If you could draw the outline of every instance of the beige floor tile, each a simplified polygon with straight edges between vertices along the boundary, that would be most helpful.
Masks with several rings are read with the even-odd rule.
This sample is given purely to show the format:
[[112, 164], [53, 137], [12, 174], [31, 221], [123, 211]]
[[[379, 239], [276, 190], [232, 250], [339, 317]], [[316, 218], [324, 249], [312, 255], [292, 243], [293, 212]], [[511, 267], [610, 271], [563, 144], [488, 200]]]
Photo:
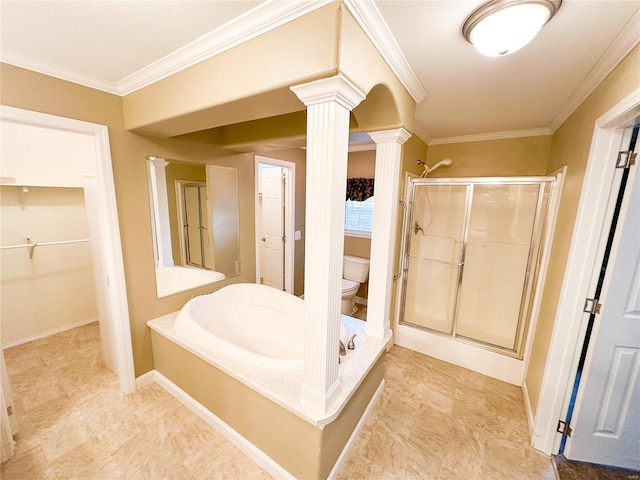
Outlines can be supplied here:
[[110, 427], [105, 430], [95, 432], [97, 437], [108, 452], [113, 453], [133, 437], [146, 429], [146, 425], [133, 414], [129, 417], [115, 423]]
[[34, 428], [39, 429], [45, 429], [52, 428], [64, 422], [68, 416], [75, 415], [79, 415], [75, 404], [66, 394], [62, 394], [42, 404], [29, 409], [28, 416]]
[[202, 450], [207, 448], [209, 443], [216, 440], [216, 435], [208, 425], [199, 419], [186, 424], [179, 432], [172, 436], [167, 440], [167, 444], [173, 453], [181, 462]]
[[249, 459], [246, 455], [236, 448], [232, 447], [229, 452], [226, 459], [221, 466], [221, 467], [212, 478], [221, 480], [232, 479], [257, 480], [262, 477], [263, 471], [259, 466]]
[[523, 444], [519, 442], [513, 443], [506, 439], [499, 439], [493, 438], [485, 442], [485, 478], [493, 480], [501, 480], [510, 478], [517, 479], [528, 479], [527, 466]]
[[21, 480], [55, 480], [56, 476], [52, 468], [44, 454], [40, 448], [36, 447], [15, 455], [10, 459], [0, 465], [0, 476], [2, 479]]
[[94, 434], [81, 416], [77, 415], [72, 415], [67, 417], [66, 421], [48, 429], [39, 430], [37, 434], [42, 450], [50, 463], [67, 452], [75, 448], [86, 441], [95, 438]]
[[[112, 478], [114, 479], [123, 478], [122, 473], [101, 443], [94, 436], [56, 459], [51, 464], [58, 479], [70, 479], [81, 478], [86, 479], [103, 478]], [[104, 475], [112, 475], [108, 477]]]
[[418, 452], [424, 452], [430, 455], [434, 454], [442, 458], [449, 437], [450, 425], [450, 417], [437, 410], [422, 405], [419, 414], [411, 428], [407, 444]]
[[394, 432], [387, 429], [385, 425], [378, 422], [372, 432], [370, 440], [368, 441], [366, 449], [362, 458], [364, 462], [373, 465], [377, 465], [380, 473], [397, 470], [401, 467], [404, 453], [405, 439], [397, 436]]
[[438, 479], [442, 462], [442, 454], [436, 450], [419, 448], [410, 443], [405, 448], [402, 466], [399, 473], [398, 478], [411, 479]]
[[170, 438], [178, 433], [194, 422], [204, 422], [187, 408], [182, 405], [175, 409], [168, 411], [158, 419], [149, 425], [149, 428], [153, 430], [157, 433], [167, 438]]
[[219, 435], [211, 440], [194, 454], [183, 461], [183, 464], [196, 480], [206, 480], [212, 477], [213, 473], [219, 470], [230, 455], [233, 447], [229, 442]]
[[527, 444], [523, 445], [527, 466], [528, 480], [556, 480], [556, 474], [550, 457], [539, 451]]
[[146, 429], [131, 438], [112, 454], [118, 466], [127, 479], [153, 479], [157, 478], [170, 479], [192, 479], [191, 475], [175, 456], [160, 436]]
[[[114, 480], [177, 478], [204, 480], [211, 478], [269, 480], [269, 475], [155, 383], [128, 395], [120, 394], [117, 377], [101, 364], [97, 323], [6, 350], [5, 354], [13, 382], [15, 376], [16, 406], [20, 424], [16, 456], [1, 466], [2, 479], [72, 478]], [[555, 480], [551, 460], [528, 445], [529, 435], [521, 389], [397, 346], [385, 355], [386, 386], [338, 475], [342, 480], [415, 479], [500, 479]]]

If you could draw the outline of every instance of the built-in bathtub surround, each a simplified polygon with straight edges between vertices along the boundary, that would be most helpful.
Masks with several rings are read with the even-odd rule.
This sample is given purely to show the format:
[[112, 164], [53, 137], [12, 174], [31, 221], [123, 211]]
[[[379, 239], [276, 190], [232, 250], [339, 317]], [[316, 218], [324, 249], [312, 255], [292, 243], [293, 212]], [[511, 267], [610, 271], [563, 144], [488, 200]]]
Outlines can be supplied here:
[[300, 399], [303, 370], [274, 370], [252, 366], [207, 348], [180, 335], [173, 327], [177, 312], [149, 321], [156, 370], [254, 445], [295, 478], [326, 478], [330, 475], [372, 400], [381, 390], [383, 383], [383, 354], [387, 341], [364, 335], [364, 322], [348, 317], [341, 317], [348, 333], [355, 334], [355, 350], [349, 350], [339, 366], [340, 391], [327, 413], [315, 410]]

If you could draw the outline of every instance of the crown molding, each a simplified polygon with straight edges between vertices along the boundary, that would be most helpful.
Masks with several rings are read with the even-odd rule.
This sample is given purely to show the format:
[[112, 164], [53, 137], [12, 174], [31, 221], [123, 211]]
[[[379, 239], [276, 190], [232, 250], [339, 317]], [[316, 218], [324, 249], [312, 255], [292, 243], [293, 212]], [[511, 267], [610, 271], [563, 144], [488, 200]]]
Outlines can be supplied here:
[[123, 96], [138, 90], [239, 45], [311, 12], [333, 1], [329, 0], [286, 1], [269, 0], [262, 3], [257, 7], [158, 60], [117, 82], [118, 89]]
[[414, 119], [414, 134], [421, 140], [426, 144], [427, 144], [428, 146], [432, 139], [431, 137], [426, 131], [423, 127], [423, 126], [418, 123], [416, 119]]
[[640, 9], [631, 18], [615, 39], [599, 59], [595, 62], [593, 67], [578, 86], [569, 97], [569, 99], [553, 119], [550, 124], [550, 129], [553, 131], [557, 130], [567, 119], [587, 98], [605, 78], [629, 53], [640, 41], [640, 31], [637, 26], [640, 25]]
[[71, 82], [109, 93], [119, 95], [120, 93], [115, 83], [109, 82], [90, 75], [85, 74], [78, 71], [57, 65], [26, 55], [7, 49], [0, 49], [0, 61], [7, 64], [26, 69]]
[[123, 96], [140, 89], [232, 48], [311, 12], [334, 1], [332, 0], [317, 0], [289, 1], [267, 0], [255, 8], [214, 30], [130, 75], [114, 83], [107, 81], [6, 49], [0, 49], [0, 61], [9, 64], [48, 75], [109, 93]]
[[376, 150], [376, 144], [374, 143], [350, 143], [348, 147], [348, 152], [356, 152], [367, 151]]
[[541, 128], [498, 132], [450, 137], [444, 137], [431, 139], [428, 143], [429, 146], [434, 145], [449, 144], [494, 140], [539, 136], [546, 136], [554, 134], [551, 129], [545, 127]]
[[400, 48], [374, 2], [365, 0], [343, 0], [346, 6], [392, 70], [417, 104], [427, 97], [427, 93]]

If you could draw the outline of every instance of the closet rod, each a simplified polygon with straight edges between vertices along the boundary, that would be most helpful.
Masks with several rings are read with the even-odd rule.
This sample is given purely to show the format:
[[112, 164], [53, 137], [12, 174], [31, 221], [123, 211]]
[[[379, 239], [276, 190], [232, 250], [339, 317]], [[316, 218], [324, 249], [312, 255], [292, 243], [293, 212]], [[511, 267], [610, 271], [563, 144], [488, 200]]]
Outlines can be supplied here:
[[45, 242], [39, 243], [35, 242], [31, 242], [27, 236], [27, 240], [29, 243], [17, 245], [4, 246], [0, 246], [0, 250], [6, 249], [23, 248], [29, 248], [29, 258], [33, 259], [34, 252], [36, 247], [43, 246], [69, 244], [89, 242], [90, 239], [71, 240], [65, 241]]
[[5, 249], [22, 248], [26, 248], [30, 247], [56, 245], [67, 244], [89, 242], [91, 239], [80, 239], [78, 240], [59, 241], [53, 242], [48, 242], [36, 243], [38, 242], [15, 245], [5, 246], [0, 246], [0, 250]]

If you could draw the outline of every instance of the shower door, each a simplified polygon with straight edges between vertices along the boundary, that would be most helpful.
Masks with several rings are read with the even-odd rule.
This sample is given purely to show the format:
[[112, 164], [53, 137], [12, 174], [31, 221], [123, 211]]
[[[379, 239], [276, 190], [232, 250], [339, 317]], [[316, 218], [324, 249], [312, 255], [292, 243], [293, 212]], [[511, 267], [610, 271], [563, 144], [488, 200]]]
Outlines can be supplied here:
[[551, 177], [501, 179], [411, 179], [409, 209], [405, 223], [405, 237], [403, 257], [403, 285], [400, 315], [400, 323], [442, 334], [512, 356], [520, 357], [539, 252], [539, 243], [543, 228]]
[[206, 183], [184, 183], [180, 184], [182, 199], [182, 209], [181, 216], [183, 224], [183, 253], [185, 265], [198, 268], [210, 269], [212, 257], [210, 251], [210, 246], [206, 198]]

